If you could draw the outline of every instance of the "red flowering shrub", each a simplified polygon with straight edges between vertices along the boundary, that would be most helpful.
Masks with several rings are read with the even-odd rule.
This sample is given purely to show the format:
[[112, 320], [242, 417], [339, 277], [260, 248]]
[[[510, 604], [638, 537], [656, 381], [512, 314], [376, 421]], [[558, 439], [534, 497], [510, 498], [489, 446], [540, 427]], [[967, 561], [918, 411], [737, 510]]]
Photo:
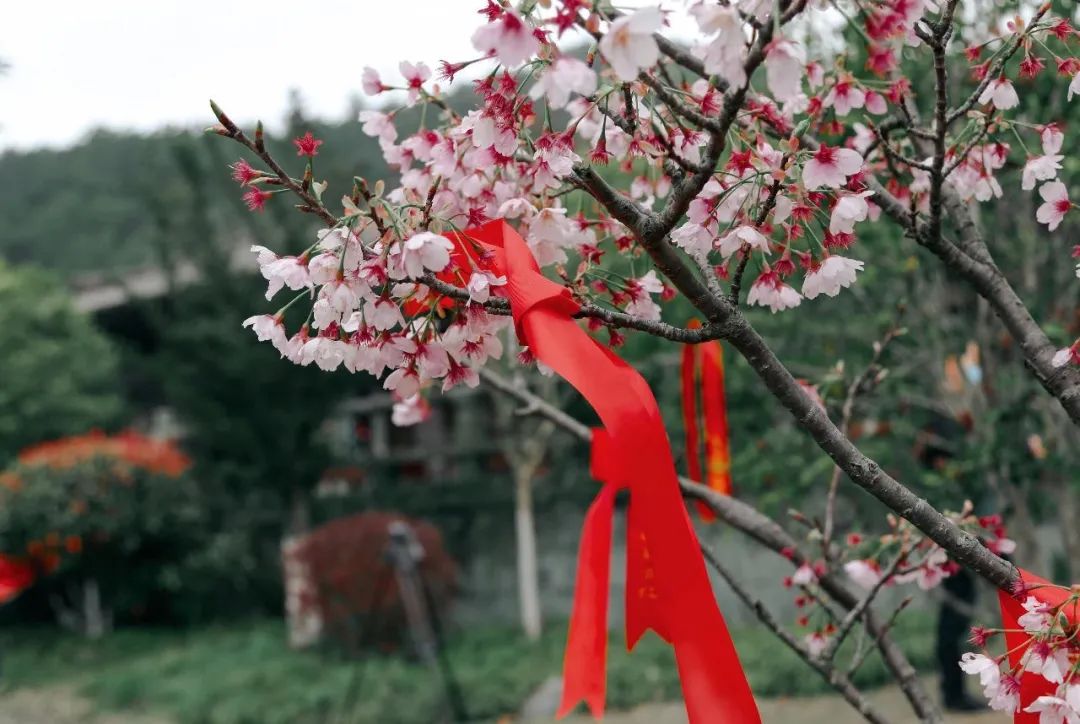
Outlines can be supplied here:
[[15, 465], [0, 474], [0, 551], [17, 564], [30, 564], [40, 585], [49, 586], [50, 593], [68, 597], [73, 606], [85, 604], [78, 600], [90, 582], [106, 613], [113, 609], [122, 614], [144, 612], [154, 597], [166, 598], [181, 585], [179, 565], [200, 540], [202, 516], [195, 487], [184, 477], [191, 461], [172, 443], [154, 440], [129, 432], [114, 437], [95, 432], [36, 445], [21, 452]]
[[391, 523], [402, 520], [411, 527], [423, 553], [417, 567], [427, 593], [429, 604], [441, 619], [445, 616], [456, 590], [458, 568], [443, 546], [442, 536], [432, 524], [385, 512], [366, 512], [332, 521], [309, 534], [298, 546], [296, 556], [307, 568], [313, 584], [313, 595], [303, 603], [315, 607], [322, 622], [327, 639], [352, 651], [371, 646], [384, 650], [394, 650], [408, 640], [408, 623], [395, 569], [388, 556]]

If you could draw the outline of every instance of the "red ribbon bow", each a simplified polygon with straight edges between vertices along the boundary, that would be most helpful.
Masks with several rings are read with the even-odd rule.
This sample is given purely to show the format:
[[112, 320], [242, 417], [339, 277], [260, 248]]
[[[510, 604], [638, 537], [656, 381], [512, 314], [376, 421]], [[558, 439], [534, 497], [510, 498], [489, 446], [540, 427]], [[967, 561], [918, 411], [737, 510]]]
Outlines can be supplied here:
[[495, 220], [454, 238], [459, 246], [482, 243], [493, 256], [495, 270], [508, 278], [506, 287], [518, 336], [537, 358], [569, 382], [595, 409], [604, 427], [593, 436], [592, 473], [605, 483], [587, 513], [580, 546], [573, 610], [564, 662], [564, 692], [558, 715], [562, 717], [583, 699], [596, 718], [603, 715], [606, 677], [607, 605], [614, 496], [618, 486], [630, 489], [627, 536], [626, 635], [629, 649], [651, 628], [674, 647], [690, 722], [760, 723], [760, 716], [714, 596], [694, 532], [681, 496], [671, 452], [657, 404], [645, 380], [616, 355], [587, 335], [571, 316], [580, 309], [567, 289], [543, 276], [523, 238], [502, 220]]
[[[1023, 596], [1015, 596], [1008, 592], [999, 589], [998, 595], [1010, 666], [1019, 670], [1022, 658], [1032, 637], [1024, 631], [1017, 620], [1026, 613], [1022, 603], [1029, 595], [1056, 609], [1066, 604], [1070, 596], [1070, 591], [1054, 585], [1042, 578], [1021, 569], [1019, 573], [1025, 589]], [[1037, 698], [1044, 695], [1054, 695], [1057, 686], [1036, 673], [1024, 673], [1020, 678], [1020, 701], [1019, 708], [1014, 717], [1014, 724], [1039, 724], [1040, 713], [1023, 711]], [[1075, 601], [1062, 612], [1074, 626], [1080, 621], [1080, 605]]]

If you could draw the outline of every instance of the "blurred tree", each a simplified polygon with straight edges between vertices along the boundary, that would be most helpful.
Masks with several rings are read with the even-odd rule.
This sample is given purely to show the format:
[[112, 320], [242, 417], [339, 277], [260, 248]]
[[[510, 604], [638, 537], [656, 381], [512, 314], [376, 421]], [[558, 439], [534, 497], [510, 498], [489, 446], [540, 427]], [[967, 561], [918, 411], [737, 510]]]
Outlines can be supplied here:
[[93, 427], [110, 427], [118, 421], [122, 410], [116, 353], [106, 338], [94, 328], [89, 319], [75, 310], [70, 297], [58, 279], [43, 270], [11, 267], [0, 260], [0, 464], [8, 462], [23, 447], [41, 440], [83, 432]]

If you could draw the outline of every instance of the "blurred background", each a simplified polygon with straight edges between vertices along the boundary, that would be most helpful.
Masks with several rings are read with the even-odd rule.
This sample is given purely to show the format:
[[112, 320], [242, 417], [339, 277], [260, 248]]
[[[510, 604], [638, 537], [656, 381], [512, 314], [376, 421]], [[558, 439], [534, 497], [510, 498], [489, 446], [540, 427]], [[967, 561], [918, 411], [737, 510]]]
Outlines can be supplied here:
[[[270, 203], [262, 215], [246, 211], [228, 169], [239, 148], [204, 131], [211, 96], [242, 126], [263, 119], [279, 158], [293, 156], [289, 139], [309, 131], [325, 141], [316, 163], [333, 190], [348, 188], [353, 176], [390, 179], [376, 141], [362, 134], [356, 112], [376, 106], [359, 91], [365, 65], [395, 79], [397, 62], [472, 58], [469, 36], [480, 21], [475, 0], [245, 4], [103, 0], [97, 3], [22, 3], [5, 9], [0, 38], [0, 566], [16, 584], [0, 590], [0, 722], [392, 722], [550, 720], [556, 701], [581, 521], [594, 492], [583, 444], [518, 413], [516, 404], [483, 388], [434, 397], [432, 419], [417, 427], [393, 426], [390, 399], [370, 377], [295, 367], [239, 327], [243, 318], [272, 310], [248, 248], [254, 242], [284, 253], [308, 247], [316, 228], [286, 203]], [[867, 224], [852, 256], [872, 260], [858, 286], [828, 305], [754, 318], [783, 359], [833, 407], [873, 353], [871, 342], [897, 321], [913, 331], [889, 348], [887, 381], [857, 408], [852, 433], [865, 451], [934, 502], [957, 510], [965, 499], [1006, 515], [1018, 562], [1062, 580], [1080, 579], [1080, 493], [1075, 432], [1041, 391], [983, 302], [888, 225]], [[830, 462], [799, 433], [741, 360], [728, 354], [726, 379], [735, 493], [783, 521], [794, 504], [812, 514], [832, 472]], [[999, 234], [995, 251], [1053, 339], [1073, 339], [1080, 328], [1071, 266], [1047, 267], [1050, 254], [1025, 196], [986, 209], [982, 223]], [[854, 721], [719, 582], [715, 590], [768, 721]], [[620, 631], [622, 541], [616, 528], [608, 705], [645, 721], [680, 721], [678, 680], [670, 651], [652, 636], [627, 656]], [[793, 626], [799, 612], [783, 582], [789, 563], [715, 523], [698, 529], [740, 577]], [[665, 411], [672, 440], [682, 440], [677, 348], [632, 335], [622, 351], [650, 381]], [[920, 597], [898, 622], [898, 637], [925, 676], [936, 677], [936, 621], [946, 593]], [[1078, 107], [1065, 105], [1065, 84], [1044, 73], [1020, 92], [1034, 117], [1080, 122]], [[840, 530], [871, 534], [882, 528], [879, 508], [842, 487]], [[534, 390], [589, 423], [588, 408], [559, 383], [529, 378]], [[472, 101], [468, 82], [457, 82], [448, 101], [461, 109]], [[872, 659], [859, 673], [865, 682], [886, 681], [883, 665]], [[1063, 181], [1080, 181], [1080, 160], [1067, 153]], [[535, 555], [516, 549], [525, 527], [536, 534]], [[975, 610], [993, 611], [991, 592], [981, 591]], [[675, 302], [666, 313], [683, 322], [690, 312]]]

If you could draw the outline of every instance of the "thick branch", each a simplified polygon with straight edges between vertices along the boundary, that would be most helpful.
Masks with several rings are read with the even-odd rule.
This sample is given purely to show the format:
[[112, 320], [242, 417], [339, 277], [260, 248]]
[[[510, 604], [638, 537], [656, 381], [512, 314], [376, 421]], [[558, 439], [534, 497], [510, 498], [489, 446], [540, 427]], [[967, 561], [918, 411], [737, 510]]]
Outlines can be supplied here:
[[854, 482], [910, 522], [949, 553], [956, 561], [1007, 591], [1017, 575], [1013, 566], [987, 549], [973, 536], [965, 532], [932, 506], [883, 470], [880, 465], [863, 454], [831, 421], [825, 411], [812, 400], [741, 313], [736, 312], [733, 319], [726, 324], [725, 338], [740, 351], [771, 392], [794, 417], [798, 423]]

